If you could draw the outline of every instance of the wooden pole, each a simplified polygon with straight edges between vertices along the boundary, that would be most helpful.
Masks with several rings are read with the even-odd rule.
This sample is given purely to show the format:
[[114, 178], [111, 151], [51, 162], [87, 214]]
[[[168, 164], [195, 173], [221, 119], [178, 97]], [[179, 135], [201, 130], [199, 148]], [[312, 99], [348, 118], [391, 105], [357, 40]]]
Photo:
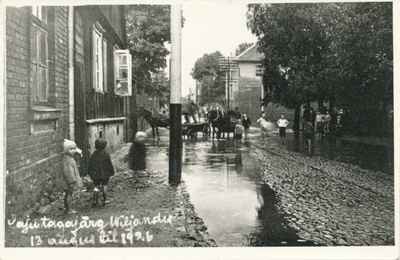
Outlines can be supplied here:
[[179, 185], [181, 182], [182, 160], [182, 131], [181, 108], [181, 6], [177, 5], [171, 5], [171, 69], [170, 78], [171, 76], [170, 109], [170, 133], [169, 156], [169, 183], [172, 185]]

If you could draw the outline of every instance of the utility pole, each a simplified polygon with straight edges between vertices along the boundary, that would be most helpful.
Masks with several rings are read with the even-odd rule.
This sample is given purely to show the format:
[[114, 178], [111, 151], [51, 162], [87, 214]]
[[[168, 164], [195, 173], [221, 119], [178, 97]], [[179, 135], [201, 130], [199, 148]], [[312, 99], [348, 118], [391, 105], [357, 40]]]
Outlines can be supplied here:
[[171, 5], [171, 14], [170, 12], [171, 20], [171, 73], [170, 75], [171, 79], [170, 102], [170, 133], [169, 156], [169, 183], [175, 186], [181, 184], [182, 160], [182, 132], [181, 109], [181, 5]]
[[219, 65], [221, 70], [226, 72], [227, 74], [226, 79], [227, 77], [226, 91], [227, 105], [228, 111], [230, 108], [231, 104], [231, 98], [232, 86], [231, 81], [232, 83], [231, 75], [231, 71], [237, 69], [237, 61], [235, 58], [231, 57], [228, 56], [227, 58], [223, 57], [221, 57], [219, 61]]

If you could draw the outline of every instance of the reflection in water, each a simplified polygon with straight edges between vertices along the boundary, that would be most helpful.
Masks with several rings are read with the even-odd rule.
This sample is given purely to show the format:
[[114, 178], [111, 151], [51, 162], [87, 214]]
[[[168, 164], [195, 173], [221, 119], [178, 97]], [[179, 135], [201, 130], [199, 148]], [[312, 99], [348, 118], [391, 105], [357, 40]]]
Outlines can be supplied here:
[[[362, 168], [393, 174], [394, 172], [394, 152], [393, 147], [388, 147], [384, 145], [375, 145], [359, 142], [342, 140], [338, 143], [335, 137], [329, 135], [321, 139], [316, 138], [313, 147], [312, 155], [323, 157], [332, 160], [358, 165]], [[302, 141], [304, 137], [298, 132], [294, 132], [293, 134], [287, 135], [287, 140], [286, 145], [287, 149], [297, 152], [307, 154], [307, 143]]]
[[208, 231], [213, 239], [225, 246], [237, 243], [244, 245], [261, 246], [294, 245], [306, 245], [297, 241], [296, 231], [289, 227], [284, 217], [277, 209], [276, 204], [277, 200], [274, 191], [266, 185], [261, 184], [260, 167], [260, 162], [249, 154], [250, 141], [237, 142], [231, 139], [208, 142], [185, 143], [184, 148], [183, 178], [187, 184], [187, 188], [196, 211], [208, 227]]
[[288, 223], [283, 214], [278, 211], [276, 194], [267, 184], [257, 186], [257, 192], [258, 198], [260, 201], [260, 207], [257, 211], [258, 218], [260, 223], [259, 229], [250, 235], [250, 242], [252, 246], [304, 246], [317, 245], [311, 241], [301, 240], [296, 233], [296, 230], [289, 226]]

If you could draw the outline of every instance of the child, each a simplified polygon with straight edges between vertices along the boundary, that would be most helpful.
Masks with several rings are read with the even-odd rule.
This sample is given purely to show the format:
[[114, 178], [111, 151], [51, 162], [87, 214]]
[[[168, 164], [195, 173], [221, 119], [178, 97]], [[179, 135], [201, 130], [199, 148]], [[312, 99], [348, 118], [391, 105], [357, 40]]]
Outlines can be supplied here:
[[248, 134], [251, 123], [250, 117], [249, 119], [247, 116], [247, 114], [243, 114], [243, 119], [242, 121], [243, 123], [245, 136], [249, 135]]
[[146, 166], [146, 149], [144, 141], [146, 137], [146, 133], [140, 131], [136, 133], [134, 142], [132, 144], [129, 150], [128, 157], [128, 168], [134, 171], [141, 170], [145, 170]]
[[62, 157], [63, 170], [59, 177], [59, 187], [64, 191], [64, 195], [65, 213], [68, 214], [75, 214], [78, 212], [72, 208], [72, 195], [74, 190], [82, 188], [83, 186], [82, 180], [81, 180], [77, 164], [73, 157], [79, 152], [76, 143], [70, 140], [64, 139], [63, 148], [63, 159]]
[[289, 121], [286, 119], [285, 119], [283, 114], [282, 114], [280, 119], [277, 122], [279, 129], [279, 130], [281, 141], [282, 142], [284, 141], [286, 134], [286, 128], [289, 124]]
[[261, 126], [261, 133], [263, 137], [265, 133], [266, 136], [268, 136], [268, 131], [267, 133], [269, 126], [269, 120], [266, 116], [264, 112], [263, 112], [261, 117], [257, 120], [258, 124], [259, 122]]
[[240, 119], [239, 120], [238, 118], [237, 123], [235, 126], [235, 131], [234, 129], [235, 134], [235, 138], [236, 140], [240, 140], [242, 139], [243, 131], [244, 133], [244, 128]]
[[92, 180], [95, 187], [93, 194], [93, 205], [97, 205], [98, 199], [98, 194], [101, 189], [103, 196], [103, 205], [109, 204], [111, 202], [107, 198], [107, 186], [109, 182], [110, 177], [115, 174], [114, 168], [109, 154], [104, 150], [108, 142], [104, 139], [100, 138], [95, 141], [95, 145], [96, 151], [94, 151], [90, 158], [89, 165], [88, 173]]

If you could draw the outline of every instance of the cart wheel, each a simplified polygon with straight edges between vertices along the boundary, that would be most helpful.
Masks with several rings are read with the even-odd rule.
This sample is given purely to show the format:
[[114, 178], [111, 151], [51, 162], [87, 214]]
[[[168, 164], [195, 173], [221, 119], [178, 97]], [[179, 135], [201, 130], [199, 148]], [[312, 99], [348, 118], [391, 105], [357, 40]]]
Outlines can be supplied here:
[[190, 129], [187, 134], [189, 140], [190, 139], [197, 138], [197, 132], [192, 129]]
[[211, 134], [211, 129], [209, 125], [205, 125], [203, 129], [203, 137], [208, 136], [212, 135]]

